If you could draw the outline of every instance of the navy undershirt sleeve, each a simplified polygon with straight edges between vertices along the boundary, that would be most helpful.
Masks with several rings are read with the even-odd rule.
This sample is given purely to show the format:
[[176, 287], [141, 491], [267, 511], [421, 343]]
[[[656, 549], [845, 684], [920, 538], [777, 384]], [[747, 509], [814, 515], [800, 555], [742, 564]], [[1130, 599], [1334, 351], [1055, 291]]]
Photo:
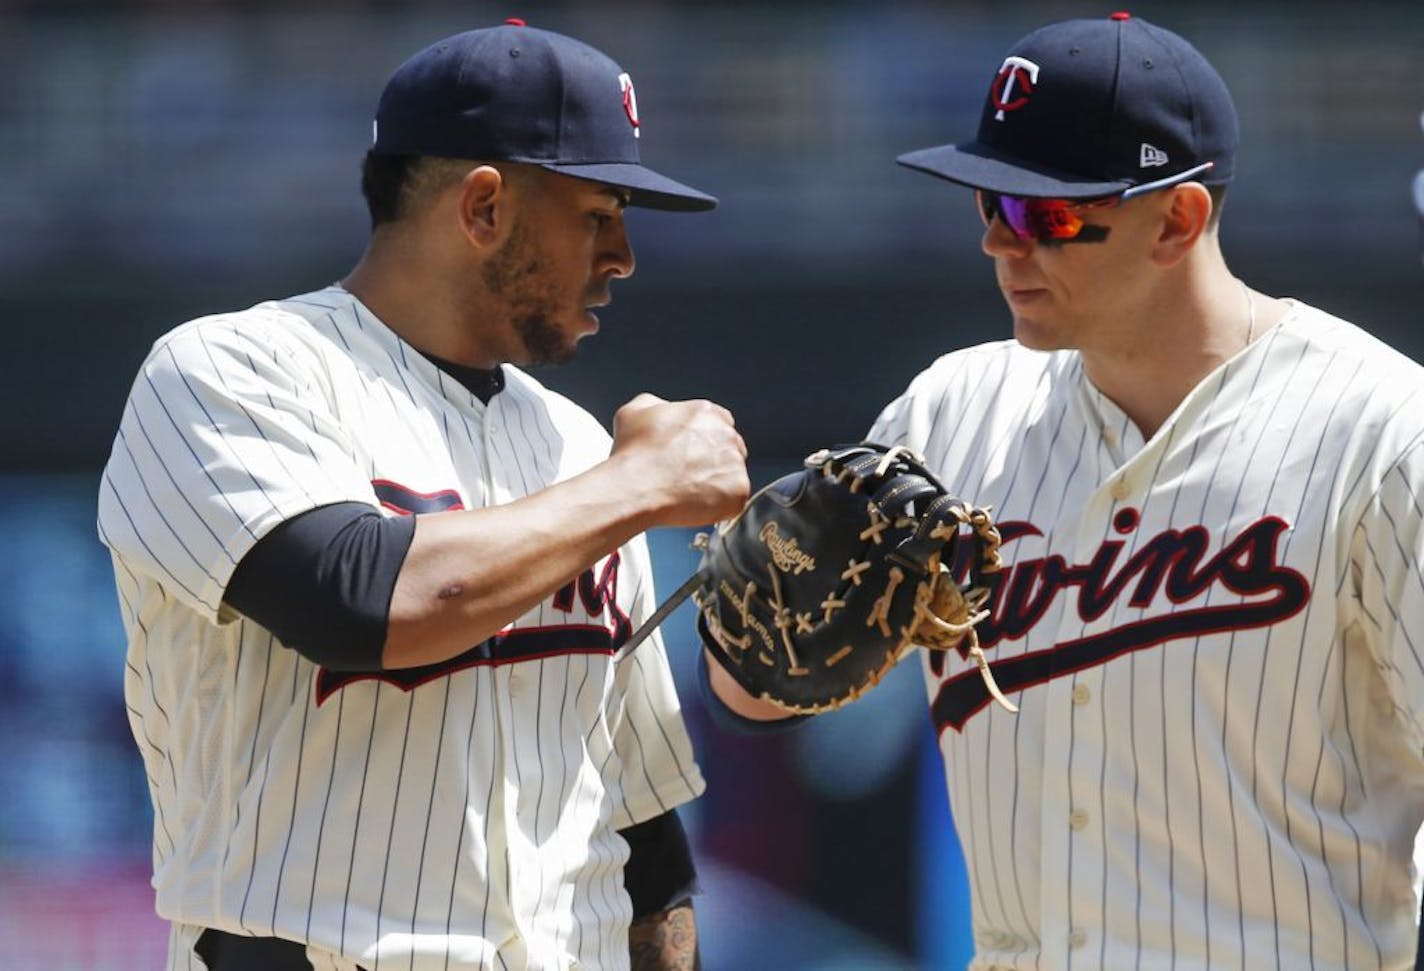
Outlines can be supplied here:
[[671, 909], [700, 891], [688, 839], [676, 809], [619, 831], [630, 847], [630, 856], [624, 867], [624, 885], [631, 899], [634, 919], [654, 913]]
[[380, 671], [393, 589], [414, 534], [415, 516], [388, 517], [363, 502], [344, 502], [316, 508], [279, 524], [259, 540], [237, 565], [223, 597], [230, 606], [274, 633], [283, 644], [315, 662], [335, 671]]

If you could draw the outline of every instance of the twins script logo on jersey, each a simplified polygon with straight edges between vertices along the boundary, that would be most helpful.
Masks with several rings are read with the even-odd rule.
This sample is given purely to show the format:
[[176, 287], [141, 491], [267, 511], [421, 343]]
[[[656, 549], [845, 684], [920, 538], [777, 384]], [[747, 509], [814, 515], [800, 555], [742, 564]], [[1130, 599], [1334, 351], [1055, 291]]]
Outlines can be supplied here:
[[[618, 572], [621, 559], [616, 551], [607, 558], [597, 575], [591, 567], [554, 594], [550, 605], [561, 614], [570, 615], [568, 623], [505, 630], [452, 659], [434, 665], [374, 672], [340, 672], [323, 668], [318, 672], [315, 701], [319, 706], [337, 690], [361, 680], [380, 680], [406, 691], [472, 666], [501, 664], [567, 654], [613, 654], [632, 636], [631, 620], [617, 603]], [[441, 490], [431, 493], [416, 492], [390, 480], [378, 479], [372, 483], [383, 505], [402, 514], [465, 509], [454, 490]], [[572, 617], [580, 606], [589, 620], [581, 621]]]
[[1012, 55], [1006, 57], [994, 81], [991, 91], [991, 100], [996, 110], [995, 119], [1002, 122], [1005, 118], [1005, 112], [1017, 110], [1027, 104], [1038, 81], [1039, 65], [1025, 58]]
[[635, 93], [632, 80], [629, 74], [625, 72], [620, 74], [618, 78], [621, 90], [623, 107], [634, 130], [635, 138], [640, 136], [640, 124]]
[[[1117, 563], [1125, 542], [1109, 538], [1086, 564], [1068, 564], [1061, 555], [1015, 561], [991, 579], [990, 615], [977, 628], [981, 646], [987, 650], [1002, 641], [1022, 638], [1040, 622], [1057, 597], [1076, 595], [1076, 615], [1086, 624], [1100, 617], [1121, 601], [1134, 608], [1150, 607], [1163, 592], [1175, 607], [1172, 611], [1140, 619], [1012, 658], [991, 660], [996, 681], [1006, 694], [1105, 663], [1121, 655], [1174, 641], [1226, 631], [1268, 627], [1292, 616], [1305, 607], [1311, 591], [1306, 577], [1280, 563], [1278, 546], [1290, 525], [1275, 516], [1255, 521], [1213, 555], [1210, 531], [1202, 526], [1165, 530], [1144, 542], [1126, 562]], [[936, 726], [959, 729], [991, 699], [976, 668], [941, 681], [932, 708]], [[1005, 549], [1022, 537], [1044, 535], [1032, 523], [1011, 521], [998, 524]], [[1133, 533], [1141, 521], [1138, 511], [1127, 507], [1114, 516], [1113, 527], [1120, 536]], [[930, 661], [933, 674], [943, 677], [945, 656], [936, 653]], [[967, 576], [967, 561], [957, 564], [957, 576]]]

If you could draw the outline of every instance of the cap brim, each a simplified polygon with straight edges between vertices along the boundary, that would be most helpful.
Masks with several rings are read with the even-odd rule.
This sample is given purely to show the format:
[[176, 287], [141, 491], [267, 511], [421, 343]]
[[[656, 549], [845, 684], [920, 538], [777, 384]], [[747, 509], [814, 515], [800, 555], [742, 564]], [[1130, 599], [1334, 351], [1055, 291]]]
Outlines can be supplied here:
[[944, 145], [910, 152], [897, 157], [898, 164], [966, 186], [1010, 195], [1063, 198], [1088, 198], [1115, 194], [1131, 187], [1130, 182], [1090, 180], [1060, 170], [1039, 166], [1008, 156], [982, 144], [972, 142], [959, 145]]
[[719, 202], [716, 198], [634, 163], [559, 163], [539, 162], [542, 167], [570, 176], [629, 189], [631, 194], [629, 204], [636, 207], [674, 211], [704, 211], [713, 209]]

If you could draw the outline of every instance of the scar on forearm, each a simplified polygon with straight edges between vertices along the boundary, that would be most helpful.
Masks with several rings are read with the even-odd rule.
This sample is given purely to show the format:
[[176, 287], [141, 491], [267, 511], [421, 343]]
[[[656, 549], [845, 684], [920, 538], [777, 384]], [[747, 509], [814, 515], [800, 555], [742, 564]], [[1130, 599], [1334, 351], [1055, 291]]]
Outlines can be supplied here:
[[454, 583], [440, 590], [437, 597], [442, 600], [448, 600], [460, 596], [464, 591], [463, 586], [458, 583]]
[[701, 971], [700, 957], [698, 951], [695, 918], [691, 902], [678, 905], [669, 910], [657, 912], [634, 920], [629, 931], [631, 971]]

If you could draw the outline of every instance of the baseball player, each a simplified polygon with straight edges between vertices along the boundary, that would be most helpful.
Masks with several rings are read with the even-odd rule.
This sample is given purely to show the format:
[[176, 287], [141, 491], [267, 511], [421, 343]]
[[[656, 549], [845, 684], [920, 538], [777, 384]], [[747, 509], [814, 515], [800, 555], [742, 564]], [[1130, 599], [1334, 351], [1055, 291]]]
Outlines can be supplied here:
[[1020, 712], [992, 704], [985, 681], [962, 650], [920, 654], [971, 887], [975, 969], [1410, 968], [1417, 918], [1410, 851], [1424, 812], [1424, 370], [1356, 327], [1309, 305], [1257, 292], [1234, 276], [1222, 256], [1218, 224], [1238, 145], [1236, 110], [1220, 76], [1182, 37], [1124, 13], [1049, 25], [1025, 37], [994, 65], [976, 139], [902, 155], [901, 164], [972, 188], [985, 227], [982, 243], [1012, 317], [1014, 339], [961, 350], [934, 361], [877, 419], [867, 437], [919, 451], [951, 492], [994, 509], [1005, 566], [977, 633], [998, 684]]
[[523, 969], [693, 967], [692, 864], [675, 808], [703, 790], [660, 641], [620, 650], [654, 602], [644, 529], [712, 522], [739, 510], [748, 493], [744, 445], [721, 407], [640, 396], [618, 411], [611, 438], [589, 414], [528, 376], [523, 367], [567, 360], [610, 299], [610, 283], [634, 272], [623, 208], [710, 209], [717, 200], [641, 166], [633, 82], [610, 58], [576, 40], [515, 22], [445, 38], [400, 66], [382, 93], [362, 181], [374, 228], [362, 260], [342, 282], [302, 295], [188, 322], [158, 340], [135, 381], [100, 488], [98, 531], [111, 550], [129, 645], [125, 687], [133, 734], [143, 754], [155, 812], [153, 860], [158, 913], [172, 923], [169, 969]]

